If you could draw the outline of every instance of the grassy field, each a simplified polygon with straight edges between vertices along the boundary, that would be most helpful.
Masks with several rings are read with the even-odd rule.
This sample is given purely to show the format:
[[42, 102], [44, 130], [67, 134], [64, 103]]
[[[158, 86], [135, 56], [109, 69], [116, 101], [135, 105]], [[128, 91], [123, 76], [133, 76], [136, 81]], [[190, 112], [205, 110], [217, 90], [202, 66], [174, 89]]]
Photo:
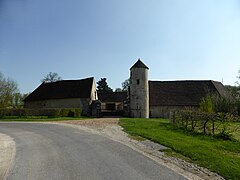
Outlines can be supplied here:
[[90, 119], [87, 117], [63, 117], [53, 118], [45, 116], [36, 116], [20, 117], [14, 116], [10, 116], [8, 117], [0, 118], [0, 122], [9, 122], [13, 121], [16, 122], [14, 121], [30, 122], [40, 122], [55, 121], [72, 120], [77, 120]]
[[240, 122], [233, 122], [235, 123], [231, 123], [229, 127], [229, 131], [230, 130], [233, 137], [234, 138], [240, 142]]
[[[137, 119], [123, 118], [120, 120], [120, 124], [124, 129], [125, 131], [131, 135], [136, 136], [140, 136], [151, 140], [171, 148], [174, 154], [179, 154], [184, 156], [188, 158], [192, 161], [221, 175], [227, 179], [240, 179], [240, 141], [236, 140], [236, 141], [223, 140], [221, 139], [194, 133], [175, 128], [174, 126], [164, 119]], [[239, 137], [239, 134], [236, 135]], [[236, 125], [240, 125], [239, 123]]]

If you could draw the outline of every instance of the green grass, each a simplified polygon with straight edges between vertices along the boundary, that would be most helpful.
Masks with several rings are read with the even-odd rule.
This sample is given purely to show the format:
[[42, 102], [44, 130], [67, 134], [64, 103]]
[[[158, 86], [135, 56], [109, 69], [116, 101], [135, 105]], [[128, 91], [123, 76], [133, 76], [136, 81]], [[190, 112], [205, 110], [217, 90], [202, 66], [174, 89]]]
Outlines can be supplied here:
[[240, 140], [240, 122], [232, 122], [234, 123], [230, 123], [229, 129], [234, 139], [238, 140], [239, 142]]
[[0, 118], [0, 122], [11, 122], [15, 121], [14, 122], [18, 121], [27, 122], [40, 122], [57, 121], [74, 120], [81, 120], [88, 119], [88, 117], [59, 117], [53, 118], [45, 116], [29, 116], [25, 117], [11, 116], [7, 116], [9, 117]]
[[240, 179], [240, 142], [236, 140], [237, 141], [232, 141], [215, 138], [211, 136], [206, 136], [175, 128], [168, 120], [162, 119], [138, 119], [122, 118], [120, 120], [120, 124], [124, 129], [128, 133], [133, 136], [140, 136], [161, 144], [171, 148], [174, 153], [171, 154], [177, 153], [182, 155], [194, 162], [215, 172], [221, 175], [227, 179]]

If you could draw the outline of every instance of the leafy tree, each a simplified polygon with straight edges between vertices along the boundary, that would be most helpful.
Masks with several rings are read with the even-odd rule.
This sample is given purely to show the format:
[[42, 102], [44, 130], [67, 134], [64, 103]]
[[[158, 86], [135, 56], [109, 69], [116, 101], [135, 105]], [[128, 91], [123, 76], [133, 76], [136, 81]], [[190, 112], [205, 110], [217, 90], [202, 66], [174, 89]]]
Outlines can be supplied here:
[[233, 99], [239, 101], [240, 99], [240, 86], [232, 86], [229, 85], [225, 86], [228, 90], [229, 91], [232, 98], [235, 98]]
[[130, 82], [130, 78], [126, 79], [122, 84], [122, 91], [128, 91], [129, 90]]
[[12, 104], [13, 102], [13, 107], [16, 108], [21, 107], [22, 103], [22, 94], [18, 92], [16, 93], [14, 93], [13, 96], [13, 101]]
[[0, 75], [0, 108], [5, 108], [12, 107], [13, 104], [14, 94], [19, 92], [18, 88], [17, 83], [9, 78], [5, 78], [3, 74], [1, 72]]
[[16, 93], [14, 93], [13, 98], [13, 102], [12, 106], [15, 108], [22, 108], [24, 106], [24, 102], [22, 101], [31, 93], [22, 94], [18, 92]]
[[207, 97], [203, 97], [201, 100], [200, 105], [200, 109], [202, 112], [206, 112], [211, 113], [214, 111], [214, 105], [212, 101], [212, 98], [209, 96], [205, 96]]
[[107, 79], [105, 78], [101, 78], [97, 83], [97, 87], [98, 91], [114, 92], [113, 91], [110, 87], [109, 87], [107, 83]]
[[240, 79], [240, 70], [239, 68], [237, 79], [238, 77], [239, 82], [238, 80], [236, 83], [238, 86], [236, 96], [236, 102], [238, 115], [240, 115], [240, 81], [239, 83]]
[[49, 72], [45, 77], [44, 75], [44, 78], [40, 81], [45, 82], [55, 82], [61, 80], [61, 78], [58, 74], [58, 73]]

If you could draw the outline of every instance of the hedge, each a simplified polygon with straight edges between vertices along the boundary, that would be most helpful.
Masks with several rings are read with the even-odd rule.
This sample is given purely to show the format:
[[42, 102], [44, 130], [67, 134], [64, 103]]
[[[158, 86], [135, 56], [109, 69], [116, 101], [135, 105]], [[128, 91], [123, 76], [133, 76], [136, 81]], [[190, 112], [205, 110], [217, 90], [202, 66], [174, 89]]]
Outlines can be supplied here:
[[21, 117], [32, 116], [45, 116], [53, 118], [58, 117], [80, 117], [82, 114], [82, 109], [72, 108], [60, 108], [42, 109], [27, 109], [23, 108], [25, 109], [0, 109], [0, 118], [3, 118], [7, 116], [17, 116]]

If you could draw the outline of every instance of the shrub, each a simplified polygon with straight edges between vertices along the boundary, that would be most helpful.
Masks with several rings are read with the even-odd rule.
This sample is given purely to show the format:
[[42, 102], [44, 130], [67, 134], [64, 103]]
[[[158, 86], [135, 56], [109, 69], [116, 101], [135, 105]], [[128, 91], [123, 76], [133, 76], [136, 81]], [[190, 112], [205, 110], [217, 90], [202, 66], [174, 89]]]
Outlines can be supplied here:
[[239, 99], [236, 103], [237, 109], [237, 115], [240, 116], [240, 101]]
[[220, 135], [226, 139], [226, 137], [230, 137], [232, 132], [231, 131], [229, 127], [230, 123], [230, 122], [234, 121], [235, 117], [232, 115], [228, 113], [208, 113], [199, 111], [185, 110], [178, 110], [180, 111], [175, 111], [173, 116], [172, 117], [172, 118], [176, 118], [171, 120], [177, 127], [182, 128], [200, 133], [207, 134], [211, 135], [210, 134], [214, 135], [215, 133], [219, 133]]
[[43, 109], [43, 114], [41, 115], [47, 116], [51, 118], [54, 118], [61, 117], [60, 111], [62, 110], [60, 109]]
[[5, 109], [1, 108], [0, 111], [0, 118], [3, 118], [5, 116], [9, 116], [10, 114], [9, 113], [9, 109]]
[[69, 113], [69, 109], [61, 109], [60, 112], [60, 116], [63, 117], [67, 117]]
[[66, 116], [71, 117], [80, 117], [82, 112], [82, 110], [80, 109], [69, 109], [68, 111], [68, 115]]
[[230, 98], [225, 97], [213, 96], [211, 97], [214, 107], [214, 112], [220, 112], [227, 113], [236, 114], [236, 109], [237, 105], [235, 101], [234, 103], [234, 100]]
[[210, 96], [206, 96], [205, 98], [204, 96], [201, 100], [200, 105], [200, 110], [204, 112], [212, 113], [214, 108], [213, 102], [211, 97]]
[[75, 117], [81, 117], [82, 111], [82, 109], [75, 109]]
[[25, 109], [0, 109], [0, 118], [3, 118], [9, 116], [27, 117], [32, 116], [46, 116], [51, 118], [64, 117], [80, 117], [82, 113], [82, 109], [78, 108], [79, 109], [61, 108], [63, 109], [58, 108], [44, 109], [27, 109], [23, 108]]

